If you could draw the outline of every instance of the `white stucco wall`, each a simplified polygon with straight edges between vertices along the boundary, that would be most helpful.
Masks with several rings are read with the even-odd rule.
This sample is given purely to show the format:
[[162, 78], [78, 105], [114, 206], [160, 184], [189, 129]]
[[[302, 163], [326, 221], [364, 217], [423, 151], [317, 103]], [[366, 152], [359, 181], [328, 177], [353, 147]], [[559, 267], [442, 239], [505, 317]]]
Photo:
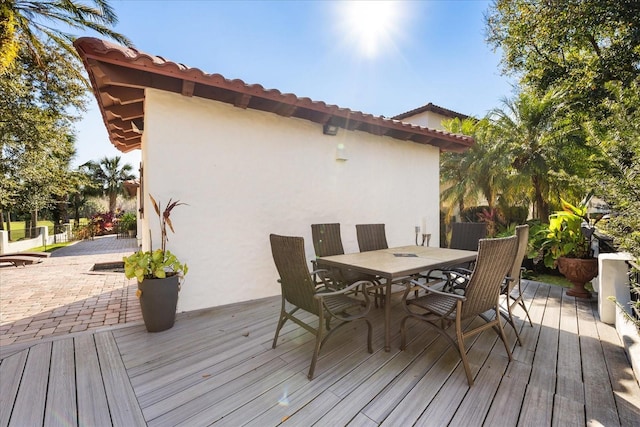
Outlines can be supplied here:
[[444, 130], [442, 123], [443, 120], [448, 120], [451, 118], [429, 111], [424, 111], [413, 116], [407, 117], [402, 120], [405, 122], [410, 123], [416, 125], [433, 129]]
[[[144, 171], [144, 193], [150, 193], [164, 205], [171, 196], [190, 205], [176, 207], [171, 216], [177, 234], [170, 234], [168, 248], [191, 267], [180, 294], [178, 311], [186, 311], [264, 297], [281, 293], [269, 246], [269, 233], [304, 236], [308, 260], [314, 257], [310, 225], [314, 223], [340, 222], [345, 252], [358, 252], [355, 223], [385, 223], [389, 246], [414, 244], [414, 228], [427, 216], [433, 242], [438, 242], [438, 148], [341, 129], [336, 137], [323, 135], [321, 125], [304, 120], [281, 117], [275, 114], [237, 108], [224, 103], [147, 89], [145, 105], [145, 127], [142, 148]], [[160, 244], [158, 221], [146, 197], [144, 223], [151, 220], [154, 248]], [[348, 161], [336, 161], [336, 146], [344, 143]], [[147, 249], [149, 232], [142, 230], [143, 247]]]

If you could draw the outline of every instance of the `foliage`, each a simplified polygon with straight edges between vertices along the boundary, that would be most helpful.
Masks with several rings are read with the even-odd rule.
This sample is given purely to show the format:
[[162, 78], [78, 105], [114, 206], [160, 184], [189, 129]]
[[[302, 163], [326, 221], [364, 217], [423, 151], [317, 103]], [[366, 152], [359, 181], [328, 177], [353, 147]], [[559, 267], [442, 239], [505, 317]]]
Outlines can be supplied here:
[[118, 21], [107, 0], [78, 1], [74, 0], [52, 1], [0, 0], [0, 218], [4, 211], [30, 211], [35, 221], [39, 210], [55, 206], [57, 218], [66, 218], [66, 206], [74, 189], [80, 185], [81, 175], [69, 169], [71, 159], [75, 154], [75, 134], [73, 123], [77, 118], [74, 114], [85, 110], [86, 96], [89, 85], [82, 73], [83, 68], [71, 43], [75, 37], [62, 29], [89, 29], [129, 45], [125, 37], [108, 28]]
[[594, 256], [592, 244], [596, 225], [600, 218], [592, 222], [587, 211], [592, 194], [589, 194], [581, 203], [576, 206], [562, 200], [563, 210], [550, 215], [548, 228], [543, 228], [539, 233], [542, 240], [541, 248], [544, 252], [544, 263], [548, 268], [556, 265], [558, 258], [562, 257], [588, 259]]
[[166, 244], [168, 240], [167, 233], [167, 225], [172, 232], [175, 233], [170, 216], [172, 210], [177, 206], [186, 204], [178, 201], [173, 202], [171, 198], [161, 213], [160, 206], [150, 194], [149, 196], [155, 211], [158, 216], [160, 222], [161, 240], [161, 248], [154, 251], [152, 247], [149, 251], [139, 251], [128, 257], [124, 257], [125, 275], [128, 279], [135, 277], [141, 283], [144, 279], [163, 278], [177, 274], [183, 276], [187, 274], [188, 270], [188, 266], [180, 262], [175, 255], [166, 249]]
[[[89, 29], [127, 45], [131, 46], [131, 42], [124, 36], [111, 30], [110, 26], [117, 24], [118, 20], [107, 0], [97, 0], [80, 2], [76, 0], [53, 1], [4, 0], [0, 4], [0, 51], [2, 59], [0, 63], [0, 74], [4, 67], [10, 66], [16, 50], [21, 49], [27, 51], [34, 62], [41, 68], [48, 67], [47, 56], [51, 43], [55, 44], [57, 50], [65, 51], [69, 56], [77, 56], [72, 44], [75, 37], [59, 28], [67, 28], [82, 30]], [[68, 57], [62, 59], [62, 65], [68, 73], [76, 78], [81, 78], [78, 69], [73, 66], [73, 61], [69, 61]]]
[[125, 212], [118, 220], [118, 222], [121, 227], [126, 230], [135, 230], [137, 225], [137, 218], [135, 213], [131, 212]]
[[49, 64], [47, 69], [38, 68], [23, 51], [12, 66], [0, 76], [0, 168], [0, 210], [16, 209], [35, 212], [52, 205], [72, 189], [76, 181], [76, 175], [69, 171], [69, 163], [75, 153], [72, 126], [75, 117], [67, 111], [71, 108], [82, 108], [84, 104], [84, 87], [65, 77], [60, 68], [58, 60], [64, 54], [51, 47], [46, 56]]
[[128, 279], [135, 277], [140, 284], [144, 279], [163, 278], [177, 274], [186, 274], [188, 270], [187, 265], [180, 263], [176, 256], [167, 250], [164, 253], [160, 248], [153, 251], [139, 251], [128, 257], [124, 257], [125, 265], [125, 275]]
[[624, 0], [571, 0], [559, 2], [519, 0], [495, 0], [485, 17], [488, 42], [503, 51], [502, 62], [505, 71], [521, 74], [524, 83], [533, 85], [542, 91], [560, 87], [566, 90], [569, 99], [580, 105], [580, 109], [595, 110], [610, 96], [606, 86], [607, 82], [618, 82], [625, 87], [637, 81], [640, 73], [640, 2]]
[[487, 233], [488, 237], [495, 237], [499, 230], [505, 226], [504, 222], [498, 209], [494, 208], [488, 209], [482, 209], [482, 211], [477, 214], [479, 221], [486, 223], [487, 229]]
[[630, 252], [636, 259], [640, 259], [640, 81], [626, 88], [610, 86], [616, 97], [616, 101], [607, 103], [606, 108], [608, 112], [606, 118], [589, 123], [589, 137], [600, 149], [600, 154], [597, 158], [592, 172], [592, 183], [598, 190], [598, 195], [608, 204], [612, 211], [611, 218], [606, 224], [605, 231], [614, 238], [615, 245], [621, 250]]
[[102, 213], [98, 213], [94, 215], [90, 218], [90, 223], [96, 225], [95, 231], [95, 235], [100, 235], [111, 234], [114, 230], [114, 225], [117, 220], [117, 214], [110, 212], [104, 212]]
[[81, 168], [85, 169], [92, 178], [96, 185], [94, 186], [102, 195], [106, 195], [109, 200], [109, 211], [114, 212], [116, 209], [116, 203], [118, 194], [128, 195], [124, 189], [123, 183], [128, 180], [136, 178], [131, 172], [134, 168], [129, 164], [121, 164], [121, 156], [116, 156], [112, 158], [104, 157], [98, 162], [90, 161], [84, 164]]
[[540, 95], [530, 88], [526, 88], [512, 99], [504, 99], [502, 108], [496, 108], [489, 113], [491, 135], [502, 155], [506, 157], [509, 166], [506, 170], [517, 176], [521, 183], [516, 192], [534, 204], [534, 218], [546, 220], [559, 194], [571, 195], [575, 193], [585, 194], [584, 179], [588, 174], [588, 167], [591, 150], [586, 144], [586, 139], [582, 131], [579, 120], [570, 114], [567, 106], [564, 102], [564, 92], [552, 91]]
[[456, 118], [451, 120], [446, 120], [441, 124], [450, 132], [472, 136], [476, 142], [470, 149], [463, 153], [443, 153], [441, 157], [440, 172], [441, 183], [445, 188], [442, 193], [442, 200], [447, 208], [447, 216], [451, 216], [455, 207], [462, 213], [469, 204], [474, 205], [484, 199], [491, 210], [505, 191], [512, 185], [513, 177], [504, 172], [508, 167], [506, 160], [500, 151], [500, 147], [496, 146], [490, 136], [488, 120], [478, 120], [471, 118], [462, 120]]
[[99, 234], [100, 229], [98, 225], [91, 221], [85, 224], [78, 224], [74, 229], [74, 237], [79, 240], [83, 240], [92, 238]]
[[13, 63], [19, 52], [19, 43], [14, 37], [16, 30], [16, 24], [17, 24], [14, 12], [10, 9], [8, 2], [3, 1], [0, 5], [0, 74]]
[[636, 258], [640, 258], [640, 181], [638, 175], [640, 168], [640, 12], [640, 2], [611, 0], [573, 0], [565, 2], [532, 2], [524, 0], [495, 0], [486, 16], [488, 41], [503, 52], [502, 62], [505, 72], [520, 74], [523, 84], [529, 84], [542, 91], [563, 90], [572, 117], [581, 119], [593, 152], [586, 165], [593, 167], [590, 174], [598, 195], [612, 207], [613, 213], [606, 230], [621, 249], [631, 252]]

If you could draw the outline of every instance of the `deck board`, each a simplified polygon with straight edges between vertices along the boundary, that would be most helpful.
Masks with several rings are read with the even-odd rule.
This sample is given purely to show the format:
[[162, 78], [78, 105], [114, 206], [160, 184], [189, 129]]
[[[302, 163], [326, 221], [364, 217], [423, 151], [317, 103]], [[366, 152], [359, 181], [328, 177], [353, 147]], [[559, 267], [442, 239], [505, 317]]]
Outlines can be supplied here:
[[93, 333], [75, 337], [76, 372], [77, 384], [78, 418], [79, 425], [104, 426], [108, 426], [112, 425], [107, 398], [105, 392], [94, 337]]
[[8, 426], [39, 425], [43, 423], [48, 378], [52, 344], [50, 342], [36, 345], [29, 350], [20, 385], [13, 408], [13, 412]]
[[95, 342], [103, 380], [106, 397], [110, 408], [112, 422], [114, 426], [119, 426], [126, 427], [144, 424], [145, 422], [142, 412], [137, 402], [135, 394], [114, 340], [113, 336], [108, 332], [95, 334]]
[[26, 349], [16, 353], [12, 353], [1, 361], [0, 366], [0, 426], [7, 426], [9, 423], [22, 378], [23, 373], [29, 351]]
[[[491, 328], [465, 341], [476, 384], [469, 389], [459, 356], [446, 340], [420, 322], [408, 322], [408, 345], [404, 351], [399, 351], [399, 327], [402, 314], [398, 296], [393, 295], [391, 352], [384, 352], [383, 310], [373, 309], [369, 315], [374, 326], [372, 355], [366, 351], [366, 325], [358, 321], [337, 331], [321, 350], [314, 381], [306, 379], [315, 338], [290, 321], [282, 329], [275, 350], [271, 346], [280, 308], [279, 298], [271, 298], [179, 315], [172, 330], [151, 334], [139, 325], [54, 339], [48, 342], [2, 349], [0, 363], [0, 425], [147, 425], [152, 426], [199, 425], [268, 427], [277, 425], [386, 426], [411, 425], [520, 426], [600, 424], [610, 426], [636, 426], [640, 417], [640, 390], [615, 329], [598, 321], [595, 300], [585, 301], [567, 297], [561, 288], [525, 281], [524, 298], [534, 325], [530, 326], [520, 309], [516, 309], [516, 324], [524, 345], [517, 345], [513, 328], [504, 327], [514, 360], [509, 363], [502, 342]], [[483, 321], [477, 318], [464, 326], [473, 328]], [[306, 314], [305, 319], [313, 323], [314, 317]]]
[[592, 305], [577, 301], [578, 325], [580, 332], [580, 344], [583, 368], [583, 376], [585, 396], [586, 421], [595, 422], [605, 426], [615, 426], [620, 425], [619, 419], [604, 357], [602, 346], [599, 339], [593, 315]]
[[73, 340], [61, 340], [52, 342], [52, 352], [49, 379], [49, 384], [46, 404], [44, 426], [74, 425], [78, 424], [77, 414], [76, 389], [76, 381], [74, 357], [74, 349]]

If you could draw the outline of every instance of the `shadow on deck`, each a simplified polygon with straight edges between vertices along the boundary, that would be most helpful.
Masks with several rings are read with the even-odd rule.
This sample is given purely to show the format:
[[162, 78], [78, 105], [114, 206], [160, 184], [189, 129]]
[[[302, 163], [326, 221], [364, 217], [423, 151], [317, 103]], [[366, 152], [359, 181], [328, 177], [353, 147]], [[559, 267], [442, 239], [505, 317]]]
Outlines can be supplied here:
[[496, 334], [491, 329], [467, 340], [468, 353], [476, 384], [469, 389], [458, 354], [435, 333], [418, 323], [410, 325], [408, 349], [399, 352], [399, 306], [393, 313], [392, 351], [383, 352], [383, 310], [373, 310], [371, 316], [374, 326], [374, 354], [366, 352], [366, 328], [358, 322], [337, 332], [322, 349], [313, 382], [306, 379], [313, 346], [313, 336], [294, 324], [286, 323], [275, 350], [271, 348], [281, 301], [275, 297], [179, 315], [175, 327], [165, 332], [149, 334], [139, 325], [3, 348], [0, 364], [0, 426], [10, 425], [200, 425], [261, 426], [290, 425], [363, 426], [386, 425], [574, 425], [637, 426], [640, 419], [640, 390], [615, 330], [597, 320], [596, 300], [584, 301], [564, 296], [561, 288], [528, 281], [525, 296], [534, 326], [518, 322], [524, 346], [515, 345], [515, 333], [507, 326], [508, 340], [512, 344], [514, 359], [510, 364]]

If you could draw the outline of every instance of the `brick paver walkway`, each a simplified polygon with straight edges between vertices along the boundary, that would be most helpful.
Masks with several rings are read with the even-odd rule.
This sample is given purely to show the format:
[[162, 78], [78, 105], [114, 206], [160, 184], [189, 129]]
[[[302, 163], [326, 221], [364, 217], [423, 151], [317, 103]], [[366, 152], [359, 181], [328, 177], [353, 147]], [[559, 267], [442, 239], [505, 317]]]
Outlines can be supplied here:
[[127, 280], [122, 273], [92, 271], [93, 264], [99, 263], [121, 261], [123, 256], [130, 254], [137, 249], [135, 239], [118, 239], [114, 236], [105, 236], [90, 240], [82, 241], [68, 247], [59, 249], [41, 263], [22, 267], [16, 267], [0, 264], [0, 346], [34, 340], [117, 324], [141, 321], [139, 305], [135, 295], [136, 289], [135, 279]]

